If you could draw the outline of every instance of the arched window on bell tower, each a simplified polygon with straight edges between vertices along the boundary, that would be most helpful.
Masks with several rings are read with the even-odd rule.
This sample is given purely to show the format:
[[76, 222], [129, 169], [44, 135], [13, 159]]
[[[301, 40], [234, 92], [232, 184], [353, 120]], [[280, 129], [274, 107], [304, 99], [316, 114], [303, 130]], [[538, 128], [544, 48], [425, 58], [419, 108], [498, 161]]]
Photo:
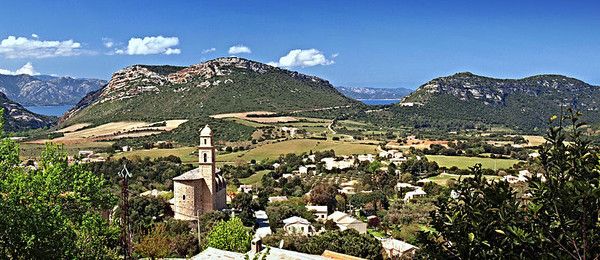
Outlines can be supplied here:
[[207, 163], [208, 161], [208, 154], [207, 153], [203, 153], [203, 162]]

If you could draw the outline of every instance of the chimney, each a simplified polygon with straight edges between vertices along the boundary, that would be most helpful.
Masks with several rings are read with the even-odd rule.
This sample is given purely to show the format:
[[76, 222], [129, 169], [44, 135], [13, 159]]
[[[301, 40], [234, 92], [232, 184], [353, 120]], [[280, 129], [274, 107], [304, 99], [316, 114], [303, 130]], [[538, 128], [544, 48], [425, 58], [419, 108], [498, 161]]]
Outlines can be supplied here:
[[256, 254], [262, 251], [262, 242], [261, 238], [257, 237], [255, 237], [251, 242], [251, 250], [250, 250], [252, 254]]

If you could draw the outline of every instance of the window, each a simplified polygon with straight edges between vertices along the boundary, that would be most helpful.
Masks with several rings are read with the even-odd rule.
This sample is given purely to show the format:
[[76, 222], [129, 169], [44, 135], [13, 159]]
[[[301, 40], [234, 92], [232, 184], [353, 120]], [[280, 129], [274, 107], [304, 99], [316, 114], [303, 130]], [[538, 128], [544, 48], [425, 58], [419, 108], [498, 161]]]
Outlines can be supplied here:
[[204, 153], [203, 156], [203, 160], [205, 163], [208, 162], [208, 158], [207, 153]]
[[207, 143], [207, 139], [204, 139], [204, 143], [206, 146]]
[[184, 196], [183, 194], [182, 199], [185, 200], [185, 195]]

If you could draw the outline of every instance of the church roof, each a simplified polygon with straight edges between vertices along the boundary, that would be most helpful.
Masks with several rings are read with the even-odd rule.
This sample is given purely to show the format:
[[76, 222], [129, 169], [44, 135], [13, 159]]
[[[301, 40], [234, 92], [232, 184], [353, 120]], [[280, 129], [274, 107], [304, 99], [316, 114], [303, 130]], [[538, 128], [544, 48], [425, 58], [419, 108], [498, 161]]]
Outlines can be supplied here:
[[[197, 180], [202, 179], [202, 177], [200, 173], [199, 168], [196, 168], [191, 170], [173, 178], [174, 181], [180, 181], [193, 180]], [[217, 180], [221, 179], [223, 178], [218, 175], [217, 176]], [[218, 168], [216, 172], [218, 174], [220, 171]]]
[[205, 125], [205, 127], [201, 129], [200, 134], [200, 136], [210, 136], [212, 135], [212, 131], [208, 125]]

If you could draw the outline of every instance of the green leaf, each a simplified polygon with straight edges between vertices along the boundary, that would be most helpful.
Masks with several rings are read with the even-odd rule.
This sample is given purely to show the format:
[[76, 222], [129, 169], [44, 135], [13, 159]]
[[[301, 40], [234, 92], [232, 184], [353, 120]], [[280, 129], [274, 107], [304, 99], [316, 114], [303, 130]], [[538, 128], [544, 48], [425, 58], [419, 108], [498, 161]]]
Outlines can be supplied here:
[[475, 236], [473, 233], [469, 233], [468, 236], [470, 242], [472, 242], [474, 240]]

